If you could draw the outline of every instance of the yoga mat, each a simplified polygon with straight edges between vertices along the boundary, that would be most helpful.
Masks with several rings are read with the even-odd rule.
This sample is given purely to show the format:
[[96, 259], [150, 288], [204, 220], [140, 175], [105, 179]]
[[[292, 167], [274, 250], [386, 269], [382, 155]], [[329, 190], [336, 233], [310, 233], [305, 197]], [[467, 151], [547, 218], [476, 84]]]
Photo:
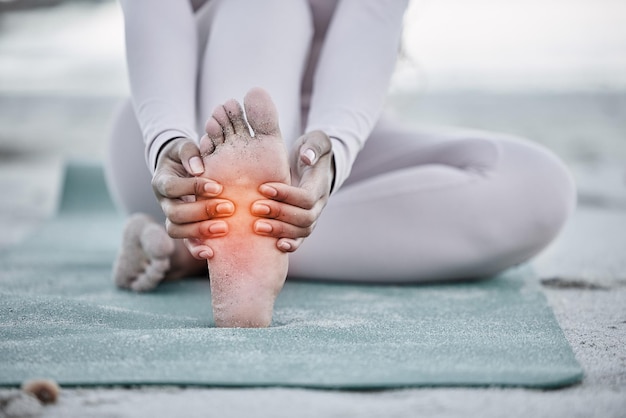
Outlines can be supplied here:
[[498, 277], [470, 283], [409, 286], [338, 284], [288, 281], [277, 302], [273, 326], [267, 329], [219, 329], [212, 326], [209, 280], [201, 278], [162, 285], [153, 293], [137, 294], [115, 288], [111, 278], [111, 268], [121, 236], [123, 218], [117, 214], [107, 194], [100, 166], [68, 165], [59, 215], [23, 244], [0, 255], [0, 385], [12, 386], [34, 377], [53, 378], [63, 385], [171, 384], [221, 386], [291, 386], [315, 388], [372, 389], [426, 386], [520, 386], [538, 388], [562, 387], [582, 380], [582, 372], [529, 267], [513, 269]]

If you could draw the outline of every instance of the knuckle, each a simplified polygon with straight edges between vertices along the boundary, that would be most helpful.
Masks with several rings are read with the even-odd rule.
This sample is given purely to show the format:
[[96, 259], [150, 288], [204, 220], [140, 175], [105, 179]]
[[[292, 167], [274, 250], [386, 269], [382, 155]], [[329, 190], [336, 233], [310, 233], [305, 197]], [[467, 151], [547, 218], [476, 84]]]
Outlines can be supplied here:
[[318, 200], [314, 195], [310, 193], [306, 193], [303, 198], [303, 204], [305, 209], [310, 210], [314, 207]]
[[171, 221], [169, 222], [174, 225], [184, 223], [184, 215], [179, 212], [181, 211], [168, 211], [166, 214], [167, 218]]
[[208, 217], [208, 219], [211, 219], [220, 215], [217, 210], [217, 208], [218, 202], [211, 201], [207, 201], [205, 205], [205, 212]]
[[180, 139], [179, 140], [179, 146], [180, 154], [183, 155], [189, 155], [196, 154], [198, 150], [196, 145], [193, 142], [186, 138], [182, 138]]
[[173, 238], [177, 238], [177, 233], [176, 235], [177, 229], [176, 225], [172, 223], [169, 219], [166, 219], [166, 225], [165, 225], [168, 235]]
[[176, 211], [173, 210], [169, 204], [167, 204], [167, 199], [162, 202], [161, 208], [163, 212], [167, 219], [168, 224], [169, 223], [180, 223], [176, 220], [177, 216]]
[[274, 200], [281, 201], [281, 202], [289, 200], [290, 196], [290, 194], [288, 190], [285, 190], [276, 188], [277, 192], [276, 197], [275, 195]]
[[283, 223], [281, 222], [272, 222], [272, 235], [278, 236], [282, 236], [286, 233], [286, 229]]
[[313, 212], [307, 211], [303, 216], [301, 220], [303, 228], [304, 227], [308, 227], [312, 226], [317, 218], [317, 217]]
[[320, 141], [321, 146], [326, 149], [330, 149], [332, 145], [331, 141], [328, 135], [325, 134], [321, 134], [320, 137], [321, 138]]
[[268, 216], [275, 219], [283, 219], [286, 215], [285, 211], [281, 205], [271, 205], [270, 208], [270, 212]]
[[159, 186], [159, 190], [161, 190], [163, 195], [167, 197], [171, 197], [174, 193], [176, 188], [172, 181], [160, 181]]
[[192, 178], [193, 182], [193, 189], [195, 194], [197, 195], [201, 195], [202, 193], [203, 183], [199, 181], [199, 179], [195, 177]]
[[158, 174], [152, 177], [151, 183], [153, 190], [158, 192], [162, 190], [162, 176]]

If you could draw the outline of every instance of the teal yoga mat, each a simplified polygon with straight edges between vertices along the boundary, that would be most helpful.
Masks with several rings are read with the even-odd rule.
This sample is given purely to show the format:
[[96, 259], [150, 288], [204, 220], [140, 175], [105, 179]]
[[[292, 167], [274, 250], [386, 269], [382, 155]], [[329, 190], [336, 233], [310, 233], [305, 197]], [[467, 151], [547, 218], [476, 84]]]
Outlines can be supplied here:
[[551, 388], [573, 384], [582, 378], [582, 372], [529, 267], [518, 268], [490, 280], [459, 284], [409, 286], [385, 286], [288, 282], [277, 301], [273, 326], [268, 329], [219, 329], [212, 327], [209, 283], [205, 278], [162, 285], [154, 293], [140, 294], [119, 290], [112, 283], [110, 270], [119, 242], [123, 220], [115, 211], [106, 191], [100, 166], [69, 165], [59, 215], [25, 243], [0, 255], [0, 385], [11, 386], [33, 377], [55, 378], [62, 385], [168, 384], [223, 386], [294, 386], [316, 388], [369, 389], [426, 386], [515, 386]]

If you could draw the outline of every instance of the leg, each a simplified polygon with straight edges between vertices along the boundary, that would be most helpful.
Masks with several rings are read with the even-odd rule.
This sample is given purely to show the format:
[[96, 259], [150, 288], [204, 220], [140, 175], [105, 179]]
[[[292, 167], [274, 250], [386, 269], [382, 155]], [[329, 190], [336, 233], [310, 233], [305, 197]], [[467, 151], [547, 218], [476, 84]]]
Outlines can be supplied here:
[[113, 269], [114, 280], [118, 286], [139, 291], [149, 290], [157, 286], [162, 280], [175, 279], [185, 276], [206, 274], [206, 264], [190, 256], [182, 241], [170, 239], [163, 226], [165, 218], [152, 191], [150, 174], [144, 162], [144, 144], [139, 126], [129, 101], [119, 107], [110, 136], [109, 148], [105, 168], [105, 173], [109, 191], [120, 210], [128, 215], [137, 214], [129, 218], [124, 230], [121, 247]]
[[[213, 312], [216, 325], [223, 327], [265, 327], [270, 325], [274, 302], [284, 283], [287, 273], [288, 255], [276, 249], [276, 239], [255, 234], [253, 227], [256, 218], [251, 215], [250, 208], [255, 201], [264, 197], [257, 191], [260, 185], [267, 182], [290, 182], [289, 162], [286, 149], [279, 130], [276, 110], [265, 90], [253, 89], [246, 96], [244, 102], [248, 123], [239, 104], [233, 99], [217, 109], [207, 123], [207, 136], [201, 142], [206, 167], [211, 167], [211, 177], [225, 187], [221, 196], [235, 203], [235, 213], [227, 219], [228, 234], [222, 237], [209, 239], [202, 243], [212, 249], [212, 256], [207, 260], [210, 274]], [[204, 152], [207, 148], [215, 149], [211, 152]], [[255, 136], [249, 135], [251, 128]]]
[[144, 213], [163, 223], [165, 218], [152, 191], [150, 173], [145, 163], [144, 144], [140, 128], [129, 100], [126, 100], [118, 109], [114, 117], [105, 164], [105, 174], [109, 191], [118, 208], [124, 213]]
[[[234, 95], [240, 97], [252, 85], [263, 85], [274, 94], [282, 115], [283, 130], [292, 141], [297, 138], [300, 123], [299, 102], [300, 81], [306, 61], [312, 30], [309, 7], [305, 1], [275, 2], [236, 1], [210, 0], [195, 14], [202, 51], [199, 100], [201, 124], [208, 113], [215, 105]], [[141, 132], [130, 105], [125, 105], [119, 113], [112, 132], [109, 157], [106, 169], [109, 188], [119, 206], [127, 213], [146, 213], [161, 224], [165, 218], [152, 193], [149, 172], [143, 166], [144, 154]], [[147, 224], [146, 217], [129, 219], [124, 236], [129, 239], [133, 254], [142, 254], [142, 257], [126, 257], [123, 248], [114, 273], [118, 285], [146, 291], [163, 279], [199, 274], [207, 265], [192, 258], [180, 241], [175, 241], [174, 250], [170, 257], [170, 269], [162, 272], [165, 265], [143, 249], [140, 233]], [[283, 54], [280, 60], [269, 60], [263, 46], [271, 45]], [[163, 228], [158, 229], [162, 232], [155, 236], [155, 229], [151, 228], [151, 236], [163, 241], [170, 240]], [[150, 280], [137, 280], [136, 271], [152, 271]], [[154, 259], [160, 269], [144, 267]]]
[[330, 201], [314, 232], [291, 258], [290, 274], [301, 277], [364, 281], [411, 282], [469, 278], [490, 275], [528, 259], [547, 245], [559, 231], [573, 207], [574, 191], [572, 180], [560, 161], [546, 150], [536, 145], [509, 137], [467, 131], [435, 132], [412, 132], [381, 124], [373, 133], [353, 169], [353, 176]]
[[207, 37], [201, 62], [199, 103], [200, 117], [205, 118], [219, 105], [231, 98], [241, 99], [251, 87], [261, 86], [268, 91], [278, 110], [281, 131], [288, 144], [296, 140], [301, 133], [300, 118], [300, 89], [313, 33], [312, 18], [307, 0], [274, 1], [237, 0], [217, 0], [208, 5], [209, 9], [200, 19], [201, 37]]

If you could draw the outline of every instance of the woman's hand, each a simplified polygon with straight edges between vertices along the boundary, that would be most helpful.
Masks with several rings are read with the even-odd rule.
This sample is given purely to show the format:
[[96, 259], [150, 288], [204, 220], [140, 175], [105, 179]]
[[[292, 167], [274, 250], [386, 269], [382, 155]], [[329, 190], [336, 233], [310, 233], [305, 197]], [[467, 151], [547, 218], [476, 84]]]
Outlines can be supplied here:
[[292, 252], [298, 249], [304, 239], [311, 234], [319, 217], [329, 198], [334, 176], [334, 162], [330, 140], [327, 135], [320, 131], [313, 131], [299, 138], [292, 154], [290, 163], [291, 167], [292, 186], [279, 183], [265, 183], [259, 187], [260, 193], [265, 196], [268, 200], [258, 200], [252, 206], [251, 211], [253, 215], [265, 218], [256, 221], [254, 225], [255, 232], [261, 235], [270, 236], [278, 238], [277, 247], [284, 252]]
[[[234, 205], [229, 200], [216, 198], [222, 193], [222, 186], [218, 183], [209, 179], [198, 177], [205, 171], [198, 148], [194, 142], [187, 138], [176, 138], [166, 144], [160, 152], [152, 182], [153, 190], [166, 217], [166, 228], [169, 235], [173, 238], [186, 238], [197, 239], [221, 236], [227, 234], [227, 226], [225, 222], [215, 218], [230, 216], [234, 210]], [[196, 202], [196, 197], [204, 198]]]

